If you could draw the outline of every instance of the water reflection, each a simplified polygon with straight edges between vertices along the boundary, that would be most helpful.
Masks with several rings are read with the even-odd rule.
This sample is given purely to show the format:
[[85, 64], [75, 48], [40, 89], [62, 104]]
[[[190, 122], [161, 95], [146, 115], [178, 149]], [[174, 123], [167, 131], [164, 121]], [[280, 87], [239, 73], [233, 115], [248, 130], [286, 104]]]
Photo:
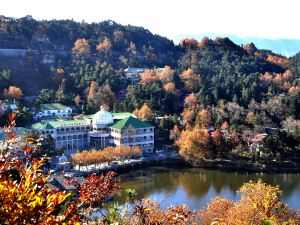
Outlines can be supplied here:
[[155, 167], [130, 172], [121, 176], [121, 189], [116, 192], [113, 199], [121, 204], [125, 202], [124, 189], [133, 188], [137, 191], [139, 198], [149, 197], [152, 199], [156, 199], [160, 202], [163, 201], [162, 205], [166, 207], [171, 204], [177, 204], [182, 203], [186, 204], [192, 209], [197, 209], [206, 206], [208, 201], [217, 195], [225, 196], [230, 199], [235, 200], [239, 198], [238, 194], [236, 193], [243, 183], [253, 180], [255, 181], [260, 178], [265, 182], [272, 185], [279, 185], [283, 192], [283, 196], [282, 200], [288, 204], [292, 208], [300, 209], [300, 174], [273, 174], [251, 173], [229, 172], [209, 170], [191, 168], [185, 169], [163, 168]]

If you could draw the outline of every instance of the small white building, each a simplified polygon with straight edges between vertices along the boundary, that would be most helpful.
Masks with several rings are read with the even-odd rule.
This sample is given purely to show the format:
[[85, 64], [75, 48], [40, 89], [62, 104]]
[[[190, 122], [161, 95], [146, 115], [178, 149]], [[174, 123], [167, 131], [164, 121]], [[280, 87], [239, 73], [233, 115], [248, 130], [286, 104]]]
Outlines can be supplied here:
[[139, 82], [141, 78], [141, 74], [150, 69], [146, 68], [133, 68], [129, 67], [124, 70], [124, 72], [125, 76], [132, 81], [132, 84], [135, 84]]
[[13, 111], [15, 111], [17, 109], [17, 105], [15, 100], [11, 101], [10, 100], [6, 100], [3, 102], [0, 101], [0, 114], [5, 112], [6, 110], [11, 109]]
[[59, 116], [65, 118], [70, 117], [68, 116], [72, 113], [72, 109], [70, 107], [63, 105], [59, 103], [52, 103], [48, 104], [41, 104], [40, 106], [40, 110], [35, 116], [37, 119], [48, 116]]

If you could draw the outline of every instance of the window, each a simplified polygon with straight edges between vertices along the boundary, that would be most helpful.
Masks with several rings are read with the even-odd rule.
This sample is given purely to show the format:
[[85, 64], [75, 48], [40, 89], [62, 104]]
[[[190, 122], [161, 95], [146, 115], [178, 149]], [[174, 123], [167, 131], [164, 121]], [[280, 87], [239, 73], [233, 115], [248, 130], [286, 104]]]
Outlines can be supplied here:
[[146, 129], [143, 129], [144, 132], [146, 132]]
[[144, 140], [146, 140], [146, 136], [144, 136]]

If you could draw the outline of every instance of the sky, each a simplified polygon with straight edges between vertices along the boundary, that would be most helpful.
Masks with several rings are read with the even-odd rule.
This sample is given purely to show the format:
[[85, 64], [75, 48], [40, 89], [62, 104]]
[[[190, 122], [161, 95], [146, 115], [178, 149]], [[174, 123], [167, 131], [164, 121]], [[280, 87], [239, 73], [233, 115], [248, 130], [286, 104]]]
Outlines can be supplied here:
[[300, 39], [299, 16], [300, 1], [296, 0], [147, 0], [53, 0], [0, 0], [0, 15], [16, 17], [22, 17], [27, 15], [31, 15], [36, 19], [74, 19], [75, 21], [98, 22], [110, 19], [118, 23], [125, 25], [129, 24], [138, 26], [142, 26], [154, 33], [173, 39], [179, 36], [185, 36], [189, 37], [200, 34], [235, 35], [242, 38], [251, 36], [256, 37], [272, 39], [284, 38], [291, 39]]

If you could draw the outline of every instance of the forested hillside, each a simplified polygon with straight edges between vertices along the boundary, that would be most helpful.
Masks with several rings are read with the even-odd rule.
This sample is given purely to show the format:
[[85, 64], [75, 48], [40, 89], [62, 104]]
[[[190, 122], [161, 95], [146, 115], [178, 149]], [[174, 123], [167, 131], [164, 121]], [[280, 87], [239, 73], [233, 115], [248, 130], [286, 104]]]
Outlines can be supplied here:
[[[128, 111], [156, 126], [157, 145], [164, 143], [174, 143], [178, 148], [180, 153], [186, 160], [195, 165], [204, 157], [214, 158], [231, 156], [267, 159], [287, 159], [296, 160], [300, 159], [299, 147], [300, 139], [300, 53], [290, 58], [275, 54], [271, 51], [258, 49], [253, 43], [238, 46], [228, 38], [217, 38], [213, 40], [205, 37], [201, 41], [190, 38], [184, 39], [177, 45], [166, 38], [153, 34], [148, 30], [130, 25], [124, 26], [111, 21], [89, 24], [83, 21], [79, 23], [71, 20], [38, 21], [29, 16], [19, 19], [9, 18], [1, 16], [0, 21], [0, 100], [15, 99], [20, 100], [20, 106], [37, 106], [42, 103], [59, 102], [73, 107], [78, 113], [91, 114], [99, 110], [101, 105], [112, 111]], [[31, 117], [26, 108], [18, 107], [17, 121], [23, 126], [31, 122]], [[124, 70], [129, 67], [145, 68], [137, 78], [126, 76]], [[266, 132], [275, 134], [266, 137]], [[257, 156], [257, 149], [261, 150]]]

